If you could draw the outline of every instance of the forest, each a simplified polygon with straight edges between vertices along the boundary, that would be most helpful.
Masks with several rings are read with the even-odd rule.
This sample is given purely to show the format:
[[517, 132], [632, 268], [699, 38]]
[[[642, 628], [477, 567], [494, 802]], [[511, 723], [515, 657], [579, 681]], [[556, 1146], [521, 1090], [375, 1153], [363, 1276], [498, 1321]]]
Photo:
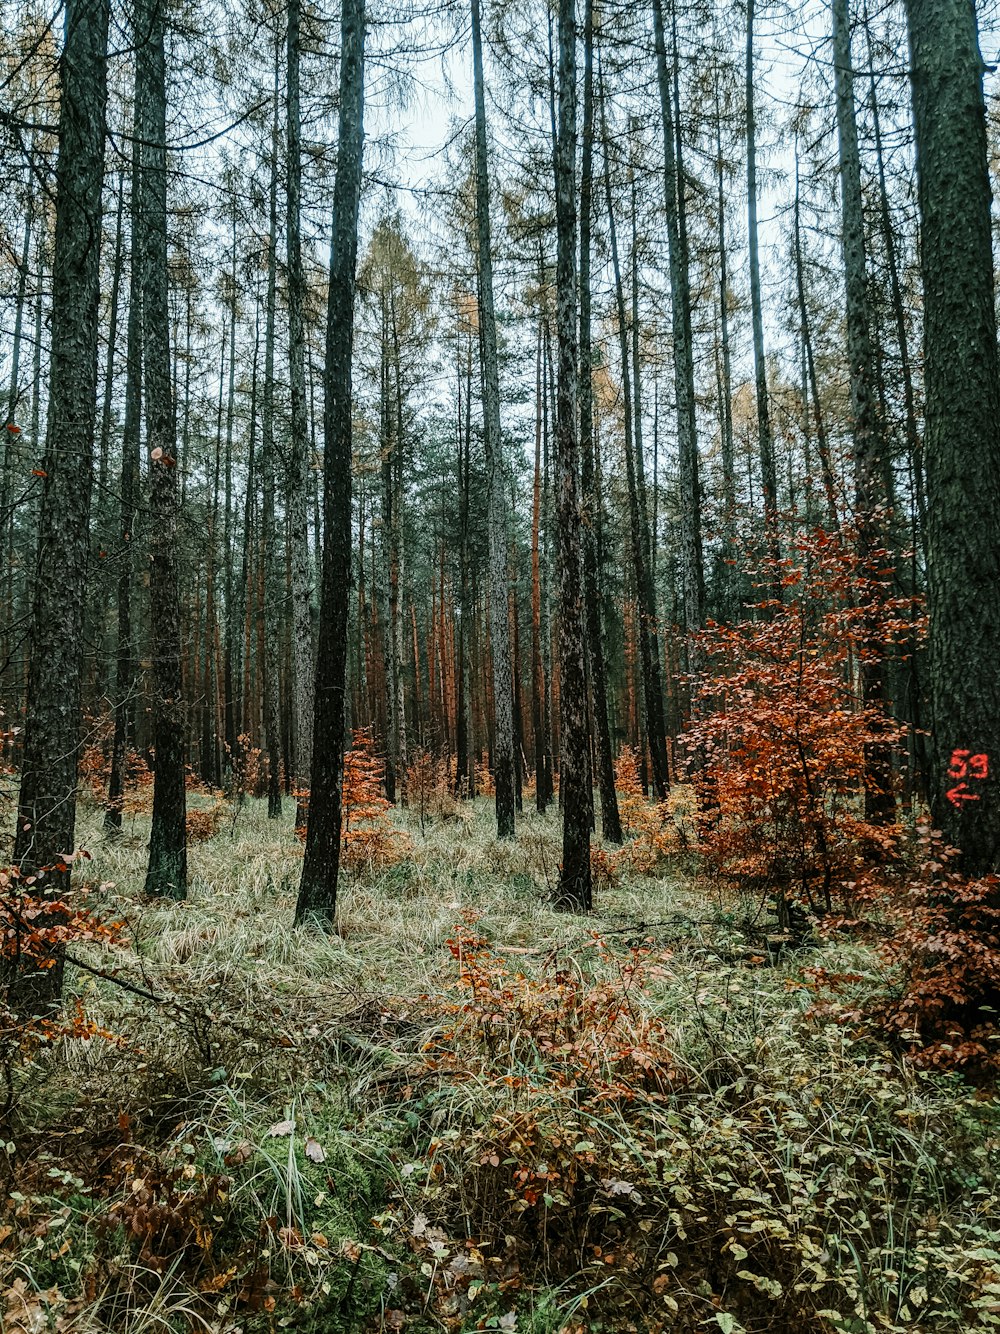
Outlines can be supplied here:
[[1000, 1327], [1000, 351], [997, 323], [1000, 14], [991, 0], [521, 0], [204, 0], [0, 0], [0, 1331], [4, 1334], [345, 1334], [490, 1330], [529, 1334], [975, 1334]]

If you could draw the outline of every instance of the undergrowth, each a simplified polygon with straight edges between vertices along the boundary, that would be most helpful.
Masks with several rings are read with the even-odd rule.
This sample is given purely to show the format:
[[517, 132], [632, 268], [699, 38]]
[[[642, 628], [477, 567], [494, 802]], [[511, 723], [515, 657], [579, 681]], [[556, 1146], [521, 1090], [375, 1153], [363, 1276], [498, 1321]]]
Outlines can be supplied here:
[[489, 802], [394, 816], [408, 855], [388, 865], [358, 864], [343, 891], [338, 935], [289, 930], [302, 851], [290, 827], [267, 821], [263, 802], [245, 799], [191, 850], [191, 898], [182, 904], [141, 899], [146, 816], [126, 810], [123, 837], [102, 842], [99, 810], [86, 813], [80, 841], [92, 851], [90, 905], [124, 934], [75, 946], [95, 972], [67, 971], [94, 1037], [54, 1033], [25, 1053], [0, 1141], [5, 1209], [0, 1228], [0, 1321], [4, 1330], [93, 1334], [376, 1330], [667, 1331], [976, 1331], [1000, 1325], [1000, 1234], [995, 1186], [1000, 1120], [993, 1098], [934, 1070], [919, 1070], [861, 1019], [826, 1012], [815, 969], [849, 980], [842, 1006], [857, 1015], [891, 983], [890, 964], [858, 937], [787, 947], [766, 913], [686, 878], [689, 815], [681, 806], [636, 819], [643, 844], [628, 857], [605, 849], [611, 871], [593, 918], [573, 919], [547, 906], [560, 859], [557, 819], [525, 815], [516, 843], [496, 843]]

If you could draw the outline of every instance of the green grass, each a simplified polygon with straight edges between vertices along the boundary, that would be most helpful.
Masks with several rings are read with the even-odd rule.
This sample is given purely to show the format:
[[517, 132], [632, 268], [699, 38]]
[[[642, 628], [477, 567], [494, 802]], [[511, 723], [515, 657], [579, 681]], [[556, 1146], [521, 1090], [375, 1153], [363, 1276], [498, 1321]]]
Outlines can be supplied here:
[[[4, 1328], [126, 1334], [165, 1331], [510, 1329], [555, 1334], [562, 1330], [965, 1331], [1000, 1326], [1000, 1215], [995, 1188], [1000, 1121], [994, 1101], [948, 1080], [914, 1073], [847, 1025], [816, 1017], [802, 971], [812, 963], [857, 974], [860, 993], [884, 984], [879, 959], [855, 943], [770, 957], [744, 906], [691, 879], [689, 862], [602, 891], [591, 918], [555, 913], [548, 902], [560, 855], [558, 820], [526, 813], [514, 843], [496, 843], [490, 803], [481, 800], [453, 820], [399, 816], [413, 843], [407, 863], [343, 884], [336, 935], [291, 929], [301, 851], [290, 822], [268, 822], [264, 803], [251, 802], [190, 854], [190, 896], [184, 903], [142, 901], [146, 823], [136, 817], [115, 844], [103, 841], [98, 812], [84, 809], [79, 841], [94, 855], [87, 874], [106, 913], [126, 920], [135, 953], [88, 954], [88, 961], [164, 998], [159, 1005], [72, 969], [68, 979], [92, 1017], [121, 1040], [64, 1043], [21, 1069], [7, 1155], [8, 1233], [0, 1247], [0, 1316]], [[447, 945], [468, 910], [489, 947], [498, 1003], [470, 997]], [[626, 1077], [612, 1048], [624, 1032], [655, 1062], [652, 1078]], [[579, 1080], [550, 1032], [558, 1020], [561, 1041], [595, 1042], [596, 1055]], [[629, 984], [630, 946], [644, 943], [659, 962], [640, 988]], [[602, 986], [623, 991], [612, 1022], [586, 1009]], [[143, 1192], [168, 1211], [143, 1232]], [[546, 1178], [537, 1200], [526, 1202], [522, 1171]]]

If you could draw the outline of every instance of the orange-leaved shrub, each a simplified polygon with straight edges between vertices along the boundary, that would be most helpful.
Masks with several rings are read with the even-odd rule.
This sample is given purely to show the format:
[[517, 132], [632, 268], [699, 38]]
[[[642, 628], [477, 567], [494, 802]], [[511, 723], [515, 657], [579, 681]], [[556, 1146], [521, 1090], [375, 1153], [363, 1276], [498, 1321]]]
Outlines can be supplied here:
[[957, 850], [946, 845], [940, 832], [923, 819], [918, 826], [919, 865], [895, 894], [876, 871], [853, 888], [856, 909], [871, 899], [888, 924], [878, 948], [893, 971], [893, 987], [869, 1000], [863, 1009], [842, 1011], [849, 1020], [862, 1019], [902, 1042], [915, 1066], [997, 1077], [1000, 1065], [1000, 876], [969, 877], [956, 868]]
[[[14, 1088], [12, 1073], [14, 1065], [41, 1045], [62, 1038], [88, 1039], [97, 1036], [112, 1040], [114, 1036], [89, 1019], [81, 1002], [77, 999], [63, 1012], [32, 1013], [17, 997], [18, 979], [55, 968], [67, 949], [75, 945], [124, 945], [124, 923], [105, 920], [88, 905], [85, 890], [69, 890], [58, 898], [43, 891], [47, 867], [32, 874], [23, 874], [16, 866], [0, 871], [0, 1069], [7, 1092], [6, 1106], [0, 1099], [0, 1112], [10, 1112]], [[51, 869], [63, 871], [70, 861], [88, 855], [81, 852], [67, 855], [66, 861]]]
[[613, 1144], [597, 1145], [597, 1127], [643, 1101], [667, 1099], [681, 1081], [664, 1020], [642, 1000], [651, 983], [664, 972], [669, 955], [642, 945], [616, 955], [595, 931], [584, 951], [593, 955], [595, 976], [568, 957], [562, 964], [554, 950], [531, 976], [510, 962], [480, 934], [478, 915], [468, 909], [446, 943], [458, 965], [459, 998], [435, 998], [441, 1025], [425, 1049], [425, 1066], [439, 1077], [496, 1091], [497, 1112], [463, 1140], [463, 1152], [473, 1171], [463, 1186], [483, 1232], [498, 1234], [530, 1232], [541, 1224], [578, 1244], [577, 1226], [586, 1226], [587, 1208], [607, 1187], [607, 1180], [630, 1170], [625, 1149], [620, 1162]]
[[342, 866], [354, 872], [384, 868], [405, 858], [412, 849], [408, 837], [394, 826], [389, 815], [392, 805], [384, 795], [384, 761], [377, 753], [371, 729], [354, 729], [352, 748], [346, 753], [344, 763], [342, 809]]
[[686, 849], [691, 845], [693, 832], [692, 815], [692, 789], [687, 785], [679, 785], [673, 788], [664, 802], [658, 802], [647, 797], [642, 790], [637, 752], [633, 747], [625, 746], [620, 751], [614, 763], [616, 787], [622, 830], [627, 842], [610, 857], [614, 872], [629, 871], [640, 874], [650, 873], [663, 858]]
[[900, 833], [898, 826], [865, 819], [866, 760], [876, 749], [884, 755], [899, 744], [903, 731], [882, 706], [863, 702], [857, 667], [908, 652], [924, 627], [913, 601], [892, 594], [889, 557], [881, 551], [862, 561], [848, 534], [832, 535], [820, 530], [797, 537], [788, 555], [772, 569], [769, 583], [780, 582], [782, 597], [763, 601], [746, 620], [733, 624], [710, 624], [699, 637], [704, 666], [695, 679], [693, 719], [683, 741], [701, 788], [700, 848], [709, 869], [746, 890], [774, 895], [785, 920], [796, 907], [829, 913], [844, 882], [855, 880], [865, 866], [897, 857]]

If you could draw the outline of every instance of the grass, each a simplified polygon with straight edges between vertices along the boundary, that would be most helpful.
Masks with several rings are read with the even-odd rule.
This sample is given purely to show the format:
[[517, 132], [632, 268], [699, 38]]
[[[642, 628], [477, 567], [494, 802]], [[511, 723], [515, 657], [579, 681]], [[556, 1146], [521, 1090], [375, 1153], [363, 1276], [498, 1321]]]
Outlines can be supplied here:
[[0, 1318], [4, 1331], [142, 1332], [318, 1330], [720, 1331], [974, 1331], [1000, 1326], [1000, 1246], [995, 1170], [1000, 1121], [994, 1101], [945, 1078], [915, 1073], [846, 1025], [813, 1014], [808, 965], [855, 974], [859, 991], [882, 984], [880, 961], [858, 943], [770, 952], [759, 904], [735, 902], [699, 882], [681, 858], [602, 890], [588, 919], [553, 912], [548, 901], [560, 858], [558, 820], [526, 812], [515, 843], [496, 843], [488, 800], [451, 819], [399, 815], [413, 846], [406, 861], [343, 886], [337, 935], [291, 930], [300, 854], [290, 821], [268, 822], [264, 803], [251, 802], [190, 853], [190, 896], [183, 904], [142, 900], [146, 822], [134, 816], [117, 843], [103, 842], [98, 811], [84, 811], [80, 840], [94, 855], [89, 872], [104, 910], [127, 921], [135, 953], [89, 960], [163, 999], [158, 1004], [83, 973], [69, 974], [90, 1015], [120, 1040], [65, 1043], [23, 1066], [6, 1150], [7, 1221], [0, 1228]]

